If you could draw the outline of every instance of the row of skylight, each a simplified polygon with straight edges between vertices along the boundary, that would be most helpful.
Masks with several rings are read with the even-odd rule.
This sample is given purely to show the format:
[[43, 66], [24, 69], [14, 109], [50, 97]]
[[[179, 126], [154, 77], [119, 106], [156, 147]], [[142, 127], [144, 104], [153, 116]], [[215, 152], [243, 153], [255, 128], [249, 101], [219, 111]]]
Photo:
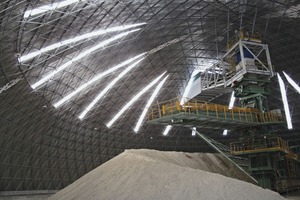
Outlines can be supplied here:
[[[144, 23], [136, 23], [138, 24], [119, 26], [105, 29], [101, 29], [88, 33], [80, 35], [76, 37], [64, 40], [57, 43], [52, 44], [46, 47], [40, 49], [40, 50], [29, 53], [18, 58], [20, 63], [24, 63], [24, 62], [32, 59], [42, 54], [66, 45], [73, 44], [73, 45], [77, 42], [88, 39], [108, 33], [121, 31], [140, 26], [146, 24]], [[117, 39], [124, 36], [128, 35], [130, 32], [126, 32], [126, 34], [124, 33], [119, 35], [114, 38], [116, 39], [111, 39], [103, 42], [101, 46], [104, 46]], [[132, 31], [136, 31], [140, 29], [136, 29]]]
[[[22, 56], [18, 58], [20, 63], [23, 63], [36, 57], [42, 54], [69, 44], [73, 44], [79, 41], [88, 39], [111, 32], [120, 31], [143, 25], [146, 23], [140, 23], [138, 24], [128, 25], [122, 26], [99, 30], [88, 33], [69, 39], [59, 42]], [[124, 37], [130, 33], [140, 30], [140, 28], [117, 35], [103, 42], [80, 54], [75, 58], [59, 67], [54, 71], [48, 74], [38, 81], [30, 86], [34, 89], [40, 87], [58, 73], [70, 66], [74, 62], [80, 59], [118, 39]], [[91, 80], [77, 88], [77, 89], [64, 97], [53, 105], [57, 108], [62, 105], [92, 84], [99, 80], [103, 77], [132, 62], [145, 55], [147, 53], [143, 53], [133, 58], [127, 60], [97, 75]], [[86, 108], [78, 117], [82, 120], [86, 115], [109, 90], [125, 75], [132, 69], [138, 66], [139, 64], [145, 57], [130, 65], [125, 70], [106, 86]], [[27, 19], [34, 16], [39, 15], [79, 2], [81, 0], [67, 0], [59, 2], [39, 7], [25, 12], [23, 18]], [[166, 72], [165, 72], [153, 81], [131, 99], [112, 119], [107, 125], [109, 128], [135, 101], [155, 84], [157, 83]], [[145, 107], [134, 129], [135, 132], [138, 132], [143, 122], [149, 108], [165, 82], [169, 76], [168, 74], [157, 86], [152, 94]], [[164, 132], [163, 135], [167, 135], [173, 126], [169, 125]], [[196, 134], [195, 129], [192, 135]]]
[[[140, 65], [147, 55], [152, 53], [145, 52], [116, 65], [96, 75], [90, 80], [84, 84], [80, 86], [75, 90], [64, 97], [55, 103], [53, 106], [57, 108], [67, 102], [72, 98], [80, 94], [81, 91], [90, 89], [91, 85], [99, 81], [104, 77], [111, 73], [112, 73], [121, 68], [126, 67], [118, 76], [108, 83], [105, 87], [94, 99], [81, 113], [78, 117], [83, 120], [88, 113], [88, 112], [92, 110], [95, 105], [113, 88], [115, 84], [119, 81], [127, 74], [132, 70]], [[147, 85], [140, 91], [135, 95], [132, 98], [107, 124], [107, 127], [111, 127], [127, 109], [128, 109], [144, 94], [152, 87], [157, 84], [155, 89], [150, 98], [145, 106], [143, 111], [135, 126], [134, 131], [138, 132], [145, 118], [147, 112], [152, 103], [166, 81], [170, 75], [163, 77], [167, 72], [164, 72]], [[132, 28], [146, 24], [144, 23], [140, 23], [138, 24], [128, 25], [110, 28], [103, 30], [98, 30], [91, 33], [84, 34], [71, 39], [68, 39], [51, 45], [43, 48], [38, 51], [32, 52], [26, 55], [22, 55], [19, 59], [19, 62], [24, 62], [34, 58], [44, 53], [72, 43], [72, 44], [82, 40], [86, 39], [110, 32], [126, 30]], [[45, 75], [39, 80], [30, 86], [34, 89], [38, 89], [44, 86], [46, 82], [53, 78], [57, 74], [73, 64], [76, 61], [85, 57], [99, 49], [104, 47], [110, 43], [118, 39], [123, 38], [129, 34], [137, 31], [141, 29], [134, 29], [117, 35], [105, 40], [83, 52], [71, 60], [61, 65], [57, 69], [50, 73]], [[159, 85], [157, 83], [160, 81]]]
[[120, 38], [124, 37], [130, 33], [140, 30], [141, 29], [134, 29], [134, 30], [119, 34], [96, 45], [81, 53], [76, 57], [65, 63], [52, 72], [48, 74], [40, 80], [32, 85], [30, 86], [34, 89], [35, 89], [43, 84], [53, 77], [55, 75], [65, 69], [71, 65], [75, 62], [87, 56], [97, 50]]
[[[57, 108], [67, 102], [72, 98], [92, 84], [99, 80], [103, 77], [123, 67], [140, 58], [142, 58], [130, 65], [124, 70], [99, 93], [96, 97], [85, 109], [78, 117], [82, 120], [86, 115], [113, 86], [125, 75], [131, 70], [139, 65], [140, 63], [145, 57], [141, 57], [147, 53], [143, 53], [125, 61], [97, 75], [91, 80], [77, 88], [77, 89], [64, 97], [53, 105]], [[85, 34], [50, 45], [41, 49], [19, 57], [19, 62], [23, 63], [36, 57], [42, 54], [69, 44], [73, 44], [79, 41], [102, 35], [110, 32], [121, 31], [143, 25], [146, 23], [140, 23], [138, 24], [128, 25], [93, 31], [93, 32]], [[102, 42], [86, 51], [81, 53], [75, 58], [62, 65], [52, 72], [30, 86], [34, 89], [41, 87], [54, 76], [71, 65], [76, 61], [90, 54], [116, 40], [126, 36], [130, 33], [140, 30], [140, 28], [119, 34], [109, 39]], [[27, 10], [24, 14], [24, 20], [37, 15], [41, 15], [54, 10], [82, 1], [82, 2], [87, 0], [67, 0], [59, 2], [42, 6], [31, 10]], [[141, 96], [160, 80], [166, 72], [164, 72], [138, 93], [111, 119], [107, 125], [109, 127]], [[165, 82], [169, 76], [167, 75], [156, 87], [145, 107], [134, 129], [135, 132], [138, 132], [140, 127], [143, 122], [149, 108]], [[169, 124], [162, 135], [167, 135], [170, 130], [173, 127]], [[196, 134], [196, 129], [194, 126], [192, 134], [194, 137]]]

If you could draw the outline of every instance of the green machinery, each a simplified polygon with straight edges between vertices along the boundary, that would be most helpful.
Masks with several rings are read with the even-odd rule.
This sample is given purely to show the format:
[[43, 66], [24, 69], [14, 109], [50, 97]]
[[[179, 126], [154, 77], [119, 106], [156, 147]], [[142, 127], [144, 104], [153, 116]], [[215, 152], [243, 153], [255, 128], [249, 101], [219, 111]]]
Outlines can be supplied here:
[[[266, 124], [265, 126], [255, 127], [249, 127], [240, 131], [240, 141], [231, 143], [230, 147], [232, 155], [247, 157], [249, 162], [248, 171], [257, 179], [259, 186], [281, 192], [297, 189], [300, 185], [300, 165], [298, 155], [291, 149], [286, 141], [272, 133], [272, 129], [270, 125]], [[234, 95], [239, 101], [239, 106], [259, 109], [259, 111], [263, 113], [270, 112], [268, 108], [267, 98], [270, 94], [269, 88], [270, 84], [269, 78], [274, 75], [268, 50], [266, 45], [262, 46], [266, 51], [265, 59], [262, 60], [259, 56], [262, 51], [255, 47], [255, 45], [251, 42], [256, 42], [262, 45], [260, 40], [255, 41], [248, 36], [246, 45], [242, 45], [239, 51], [234, 51], [238, 54], [229, 53], [227, 59], [232, 61], [231, 63], [235, 64], [235, 69], [236, 71], [244, 66], [254, 71], [243, 74], [243, 77], [235, 80], [231, 86], [234, 90]], [[262, 67], [268, 67], [270, 73], [252, 73]], [[271, 111], [274, 114], [283, 117], [279, 109]], [[242, 36], [240, 40], [246, 40]]]
[[248, 169], [254, 177], [258, 180], [258, 184], [262, 187], [274, 190], [279, 192], [283, 192], [293, 190], [298, 188], [300, 184], [300, 169], [299, 158], [297, 153], [295, 153], [295, 149], [289, 147], [286, 141], [281, 138], [274, 135], [264, 135], [266, 136], [261, 136], [245, 138], [243, 140], [236, 142], [230, 143], [231, 154], [233, 155], [247, 157], [249, 162]]
[[[290, 148], [285, 141], [271, 132], [271, 126], [285, 122], [285, 118], [279, 109], [269, 111], [267, 98], [270, 94], [270, 79], [274, 74], [268, 49], [268, 45], [261, 42], [259, 34], [250, 34], [241, 30], [229, 43], [227, 47], [227, 53], [215, 64], [201, 73], [200, 85], [201, 91], [222, 87], [232, 88], [234, 95], [237, 100], [236, 106], [232, 108], [228, 106], [205, 102], [193, 99], [180, 104], [180, 99], [174, 99], [156, 104], [148, 111], [148, 124], [157, 124], [192, 127], [203, 127], [221, 129], [231, 129], [239, 130], [240, 134], [240, 140], [230, 144], [230, 151], [233, 156], [248, 158], [248, 167], [245, 169], [258, 181], [258, 185], [280, 192], [288, 191], [300, 187], [300, 165], [296, 148]], [[217, 145], [209, 144], [214, 148]], [[210, 143], [210, 139], [205, 139]]]

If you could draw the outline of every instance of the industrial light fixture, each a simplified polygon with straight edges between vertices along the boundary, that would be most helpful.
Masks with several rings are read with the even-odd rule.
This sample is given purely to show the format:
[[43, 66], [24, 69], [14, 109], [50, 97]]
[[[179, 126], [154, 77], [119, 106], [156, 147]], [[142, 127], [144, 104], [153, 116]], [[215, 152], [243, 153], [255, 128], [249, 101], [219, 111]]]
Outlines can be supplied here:
[[159, 81], [166, 72], [164, 72], [164, 73], [160, 75], [160, 76], [155, 79], [149, 84], [145, 87], [128, 102], [106, 125], [108, 128], [112, 126], [112, 125], [126, 110], [135, 102], [146, 92], [154, 85]]
[[283, 71], [283, 73], [285, 76], [288, 82], [293, 86], [295, 90], [297, 90], [298, 93], [300, 93], [300, 88], [294, 80]]
[[64, 1], [58, 2], [48, 5], [43, 6], [30, 10], [29, 10], [25, 12], [23, 17], [26, 19], [30, 17], [30, 16], [34, 16], [40, 14], [45, 13], [49, 11], [53, 11], [53, 10], [67, 6], [80, 1], [87, 1], [85, 0], [66, 0]]
[[20, 57], [19, 58], [19, 62], [21, 63], [23, 62], [31, 59], [42, 54], [60, 47], [63, 46], [74, 43], [79, 41], [97, 36], [111, 32], [120, 31], [135, 27], [140, 26], [146, 24], [144, 23], [136, 23], [138, 24], [127, 25], [114, 27], [106, 29], [103, 29], [95, 31], [78, 36], [71, 39], [64, 40], [62, 41], [43, 48], [42, 48], [39, 50]]
[[134, 129], [134, 131], [137, 133], [138, 132], [145, 117], [149, 108], [154, 100], [158, 93], [169, 76], [168, 74], [157, 86], [152, 94], [145, 107]]
[[57, 108], [58, 107], [64, 103], [69, 100], [84, 89], [91, 85], [93, 83], [100, 80], [103, 77], [115, 71], [120, 68], [125, 66], [135, 60], [146, 54], [147, 53], [143, 53], [139, 55], [125, 61], [105, 71], [101, 73], [96, 75], [93, 79], [82, 85], [74, 91], [69, 94], [62, 99], [55, 103], [54, 106], [55, 107]]
[[172, 127], [171, 125], [167, 125], [163, 133], [164, 136], [167, 136]]
[[76, 57], [57, 68], [56, 70], [50, 73], [32, 85], [30, 86], [34, 89], [35, 89], [40, 86], [51, 78], [56, 74], [68, 67], [74, 62], [75, 62], [86, 56], [100, 48], [101, 48], [117, 39], [124, 37], [130, 33], [137, 31], [141, 29], [134, 29], [134, 30], [119, 34], [111, 38], [106, 40], [91, 48], [81, 53]]
[[196, 127], [193, 127], [192, 130], [192, 136], [196, 136]]
[[232, 109], [234, 105], [235, 100], [236, 98], [234, 96], [234, 90], [231, 95], [230, 103], [229, 104], [228, 109]]
[[227, 136], [228, 132], [228, 130], [226, 129], [224, 130], [223, 131], [223, 136]]
[[79, 116], [79, 119], [83, 119], [85, 116], [95, 105], [112, 87], [125, 75], [132, 69], [138, 65], [144, 58], [141, 59], [129, 66], [122, 72], [112, 81], [99, 93], [96, 97], [86, 108]]
[[287, 125], [288, 129], [292, 129], [293, 128], [292, 124], [291, 117], [289, 109], [289, 106], [286, 93], [285, 85], [280, 75], [277, 72], [277, 76], [280, 88], [282, 99], [284, 107], [286, 117]]

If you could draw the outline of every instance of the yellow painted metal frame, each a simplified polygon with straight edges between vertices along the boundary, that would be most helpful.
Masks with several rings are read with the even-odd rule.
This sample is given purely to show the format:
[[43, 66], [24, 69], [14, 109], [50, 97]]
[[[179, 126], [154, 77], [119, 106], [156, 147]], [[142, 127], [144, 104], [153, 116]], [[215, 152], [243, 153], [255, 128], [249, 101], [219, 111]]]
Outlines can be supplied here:
[[262, 42], [261, 35], [260, 33], [256, 32], [255, 32], [252, 34], [249, 33], [249, 32], [242, 30], [240, 30], [236, 35], [231, 38], [227, 45], [227, 50], [228, 50], [236, 44], [239, 40], [240, 39], [242, 40], [255, 42], [260, 43]]
[[272, 137], [270, 138], [255, 138], [237, 142], [230, 143], [231, 154], [236, 155], [246, 154], [257, 153], [275, 151], [281, 151], [288, 154], [290, 157], [294, 158], [294, 155], [291, 154], [293, 154], [290, 150], [286, 141], [279, 137]]
[[202, 115], [200, 116], [206, 115], [207, 117], [211, 117], [213, 112], [213, 116], [217, 118], [221, 118], [226, 120], [237, 121], [245, 123], [273, 123], [284, 122], [284, 117], [274, 113], [269, 112], [261, 113], [257, 108], [252, 108], [234, 107], [233, 109], [229, 109], [227, 105], [221, 105], [193, 99], [188, 101], [182, 105], [180, 105], [180, 98], [173, 98], [175, 99], [168, 100], [154, 105], [149, 109], [147, 117], [149, 121], [161, 118], [170, 115], [178, 113], [193, 114]]

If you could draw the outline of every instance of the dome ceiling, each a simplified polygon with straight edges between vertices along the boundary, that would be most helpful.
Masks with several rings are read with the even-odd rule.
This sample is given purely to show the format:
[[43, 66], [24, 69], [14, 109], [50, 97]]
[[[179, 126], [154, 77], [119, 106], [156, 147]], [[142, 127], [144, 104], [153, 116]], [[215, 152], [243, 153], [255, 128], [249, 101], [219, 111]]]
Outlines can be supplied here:
[[[178, 1], [105, 1], [95, 0], [51, 1], [22, 1], [3, 1], [0, 5], [1, 34], [0, 55], [1, 66], [0, 87], [0, 102], [1, 110], [0, 125], [1, 177], [0, 190], [60, 189], [95, 167], [120, 153], [127, 148], [150, 148], [162, 150], [195, 151], [212, 151], [200, 138], [191, 136], [191, 129], [183, 127], [174, 127], [166, 138], [162, 134], [164, 126], [147, 125], [144, 120], [137, 134], [134, 129], [138, 120], [157, 85], [168, 76], [153, 102], [168, 100], [182, 95], [194, 68], [205, 68], [225, 55], [227, 41], [241, 28], [261, 33], [263, 42], [269, 45], [272, 62], [277, 72], [286, 71], [298, 84], [300, 79], [299, 67], [300, 59], [300, 19], [299, 4], [295, 1], [273, 0], [266, 1], [228, 0]], [[295, 145], [300, 141], [298, 134], [300, 121], [299, 94], [287, 83], [287, 88], [294, 129], [288, 132], [285, 124], [274, 128], [278, 133]], [[198, 98], [223, 104], [228, 104], [230, 97], [230, 90], [211, 90], [200, 94]], [[222, 137], [222, 131], [204, 129], [203, 133], [219, 141], [227, 143], [236, 139], [239, 133], [230, 132], [227, 137]], [[277, 80], [274, 76], [272, 85], [273, 95], [269, 100], [270, 107], [283, 109]], [[114, 116], [140, 92], [162, 74], [161, 78], [130, 105], [108, 129], [107, 125]], [[82, 113], [90, 106], [83, 118]]]

